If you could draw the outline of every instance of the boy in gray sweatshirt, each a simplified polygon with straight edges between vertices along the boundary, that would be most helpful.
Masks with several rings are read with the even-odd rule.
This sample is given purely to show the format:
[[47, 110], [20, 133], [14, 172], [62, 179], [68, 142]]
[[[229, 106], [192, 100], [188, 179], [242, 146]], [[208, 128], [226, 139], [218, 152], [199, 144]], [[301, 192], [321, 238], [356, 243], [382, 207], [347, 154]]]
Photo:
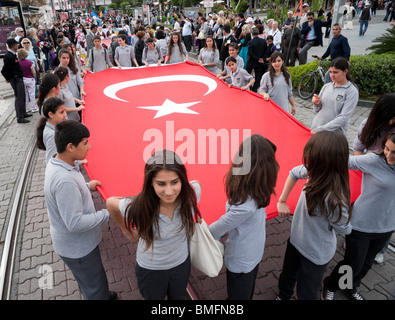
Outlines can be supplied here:
[[102, 262], [98, 246], [102, 238], [100, 226], [109, 220], [109, 212], [105, 210], [96, 211], [90, 192], [96, 190], [96, 187], [101, 185], [99, 181], [94, 180], [87, 183], [79, 170], [79, 166], [74, 164], [76, 160], [81, 160], [85, 158], [90, 147], [88, 140], [90, 134], [88, 129], [82, 124], [73, 120], [64, 120], [56, 126], [55, 135], [55, 142], [58, 153], [49, 160], [46, 168], [44, 190], [50, 225], [50, 232], [55, 252], [59, 255], [72, 272], [78, 284], [84, 299], [89, 300], [106, 300], [116, 297], [115, 293], [110, 294], [106, 275]]

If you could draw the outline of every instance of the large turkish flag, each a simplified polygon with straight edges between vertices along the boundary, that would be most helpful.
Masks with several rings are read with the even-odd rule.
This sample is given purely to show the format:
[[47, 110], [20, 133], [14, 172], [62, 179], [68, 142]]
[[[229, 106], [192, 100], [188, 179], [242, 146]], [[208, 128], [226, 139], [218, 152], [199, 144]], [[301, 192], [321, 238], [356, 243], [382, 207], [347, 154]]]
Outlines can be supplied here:
[[[262, 97], [250, 91], [242, 91], [237, 88], [230, 88], [205, 69], [190, 61], [179, 64], [126, 69], [109, 69], [96, 73], [88, 73], [85, 79], [86, 108], [83, 112], [83, 121], [91, 133], [90, 142], [92, 146], [87, 157], [88, 163], [85, 168], [89, 177], [101, 181], [102, 187], [98, 189], [104, 199], [113, 196], [129, 196], [139, 193], [142, 187], [145, 162], [153, 152], [164, 148], [176, 151], [187, 167], [189, 180], [199, 180], [202, 186], [202, 192], [199, 207], [203, 217], [208, 224], [217, 220], [225, 211], [226, 198], [224, 180], [234, 155], [243, 139], [253, 134], [261, 134], [277, 145], [276, 157], [280, 165], [276, 190], [278, 198], [291, 168], [302, 163], [302, 154], [304, 146], [311, 135], [310, 130], [272, 102], [264, 101]], [[299, 181], [290, 196], [288, 202], [293, 212], [305, 181]], [[354, 201], [360, 192], [360, 177], [352, 173]], [[277, 215], [275, 195], [266, 210], [269, 219]]]

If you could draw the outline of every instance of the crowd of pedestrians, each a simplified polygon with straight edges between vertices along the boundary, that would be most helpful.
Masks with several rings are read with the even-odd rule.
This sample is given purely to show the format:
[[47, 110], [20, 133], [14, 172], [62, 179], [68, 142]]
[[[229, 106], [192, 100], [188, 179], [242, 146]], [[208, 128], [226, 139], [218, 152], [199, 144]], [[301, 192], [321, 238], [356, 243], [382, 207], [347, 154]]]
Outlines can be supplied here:
[[[19, 28], [7, 42], [8, 49], [2, 74], [15, 90], [15, 107], [18, 123], [26, 123], [31, 113], [39, 110], [42, 116], [37, 127], [37, 147], [46, 151], [45, 197], [54, 249], [72, 272], [85, 299], [115, 299], [117, 294], [110, 291], [98, 248], [101, 238], [100, 226], [111, 217], [130, 241], [138, 242], [136, 272], [139, 290], [145, 299], [183, 299], [191, 268], [187, 243], [194, 230], [194, 223], [200, 216], [198, 205], [202, 188], [198, 181], [189, 182], [185, 167], [174, 152], [169, 150], [158, 151], [147, 161], [144, 171], [144, 183], [140, 193], [127, 198], [111, 197], [107, 200], [107, 208], [96, 212], [90, 193], [102, 184], [97, 180], [85, 183], [79, 167], [90, 149], [88, 128], [81, 123], [81, 112], [85, 107], [84, 74], [89, 70], [99, 72], [110, 67], [128, 68], [185, 62], [194, 46], [198, 51], [198, 64], [233, 87], [256, 92], [266, 100], [270, 99], [293, 116], [296, 110], [292, 94], [292, 80], [286, 66], [305, 61], [309, 48], [322, 42], [322, 29], [330, 22], [317, 20], [304, 3], [304, 15], [298, 28], [290, 12], [280, 31], [278, 22], [270, 19], [264, 22], [238, 12], [233, 16], [220, 12], [207, 18], [198, 13], [196, 22], [184, 16], [175, 16], [172, 33], [168, 28], [147, 26], [146, 20], [127, 17], [122, 21], [105, 21], [105, 26], [73, 20], [66, 23], [56, 23], [51, 30], [40, 28], [37, 37], [33, 29], [26, 38]], [[345, 292], [354, 300], [363, 300], [357, 289], [361, 280], [370, 269], [376, 256], [385, 250], [395, 226], [395, 197], [393, 183], [395, 176], [395, 94], [387, 94], [378, 99], [368, 119], [364, 120], [354, 143], [355, 156], [350, 156], [346, 136], [350, 118], [360, 96], [350, 77], [350, 48], [339, 24], [332, 24], [333, 39], [325, 53], [319, 59], [330, 55], [332, 59], [325, 84], [319, 94], [314, 96], [311, 102], [317, 114], [311, 125], [311, 137], [304, 148], [302, 164], [292, 169], [279, 197], [277, 207], [280, 218], [290, 215], [287, 198], [298, 179], [307, 179], [295, 211], [280, 278], [278, 300], [293, 299], [295, 285], [298, 300], [318, 300], [321, 286], [324, 282], [323, 299], [332, 300], [338, 288], [339, 268], [344, 264], [352, 267], [354, 284]], [[235, 175], [230, 167], [225, 184], [227, 198], [226, 213], [208, 227], [215, 239], [220, 240], [226, 233], [224, 260], [226, 268], [228, 299], [252, 300], [258, 268], [265, 248], [266, 208], [274, 192], [279, 168], [276, 158], [276, 145], [260, 135], [253, 135], [242, 142], [238, 154], [251, 164], [251, 171], [245, 175]], [[344, 259], [327, 278], [323, 279], [324, 272], [336, 249], [336, 233], [346, 234], [346, 250]], [[352, 207], [350, 200], [348, 169], [362, 170], [362, 193]], [[235, 159], [233, 167], [241, 163]]]

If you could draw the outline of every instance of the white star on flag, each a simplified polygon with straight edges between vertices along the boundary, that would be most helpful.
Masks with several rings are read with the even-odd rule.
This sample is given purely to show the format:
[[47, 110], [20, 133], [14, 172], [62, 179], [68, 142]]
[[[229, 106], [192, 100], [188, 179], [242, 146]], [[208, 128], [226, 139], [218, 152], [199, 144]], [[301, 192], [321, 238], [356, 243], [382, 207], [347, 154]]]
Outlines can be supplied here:
[[195, 114], [199, 114], [197, 112], [187, 109], [191, 106], [201, 102], [202, 101], [187, 103], [181, 103], [179, 104], [172, 101], [168, 99], [167, 98], [161, 106], [157, 106], [137, 107], [140, 108], [148, 109], [152, 110], [156, 110], [157, 112], [154, 118], [154, 119], [175, 113]]

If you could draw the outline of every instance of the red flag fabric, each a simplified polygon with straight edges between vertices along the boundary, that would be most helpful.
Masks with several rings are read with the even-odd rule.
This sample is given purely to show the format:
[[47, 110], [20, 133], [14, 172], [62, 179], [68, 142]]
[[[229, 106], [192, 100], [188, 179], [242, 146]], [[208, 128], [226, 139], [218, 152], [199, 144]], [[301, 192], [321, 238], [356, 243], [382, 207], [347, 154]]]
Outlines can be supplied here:
[[[87, 157], [88, 162], [85, 166], [88, 177], [101, 181], [102, 187], [98, 189], [104, 199], [114, 195], [123, 197], [137, 194], [142, 189], [144, 165], [153, 152], [166, 148], [175, 151], [185, 163], [190, 180], [197, 180], [201, 183], [202, 191], [199, 207], [203, 217], [209, 225], [225, 213], [226, 197], [224, 183], [224, 178], [231, 164], [233, 157], [242, 141], [251, 134], [261, 134], [277, 145], [276, 157], [280, 165], [276, 191], [278, 198], [291, 168], [302, 163], [302, 154], [304, 146], [311, 135], [310, 130], [271, 101], [264, 101], [260, 95], [234, 87], [230, 88], [205, 69], [191, 62], [177, 64], [126, 69], [109, 69], [96, 73], [88, 73], [85, 79], [86, 107], [83, 113], [83, 121], [92, 134], [89, 140], [92, 146]], [[300, 180], [288, 198], [292, 213], [298, 201], [304, 182]], [[353, 200], [360, 194], [360, 176], [352, 172]], [[270, 205], [266, 208], [268, 219], [277, 216], [277, 198], [273, 196]]]

